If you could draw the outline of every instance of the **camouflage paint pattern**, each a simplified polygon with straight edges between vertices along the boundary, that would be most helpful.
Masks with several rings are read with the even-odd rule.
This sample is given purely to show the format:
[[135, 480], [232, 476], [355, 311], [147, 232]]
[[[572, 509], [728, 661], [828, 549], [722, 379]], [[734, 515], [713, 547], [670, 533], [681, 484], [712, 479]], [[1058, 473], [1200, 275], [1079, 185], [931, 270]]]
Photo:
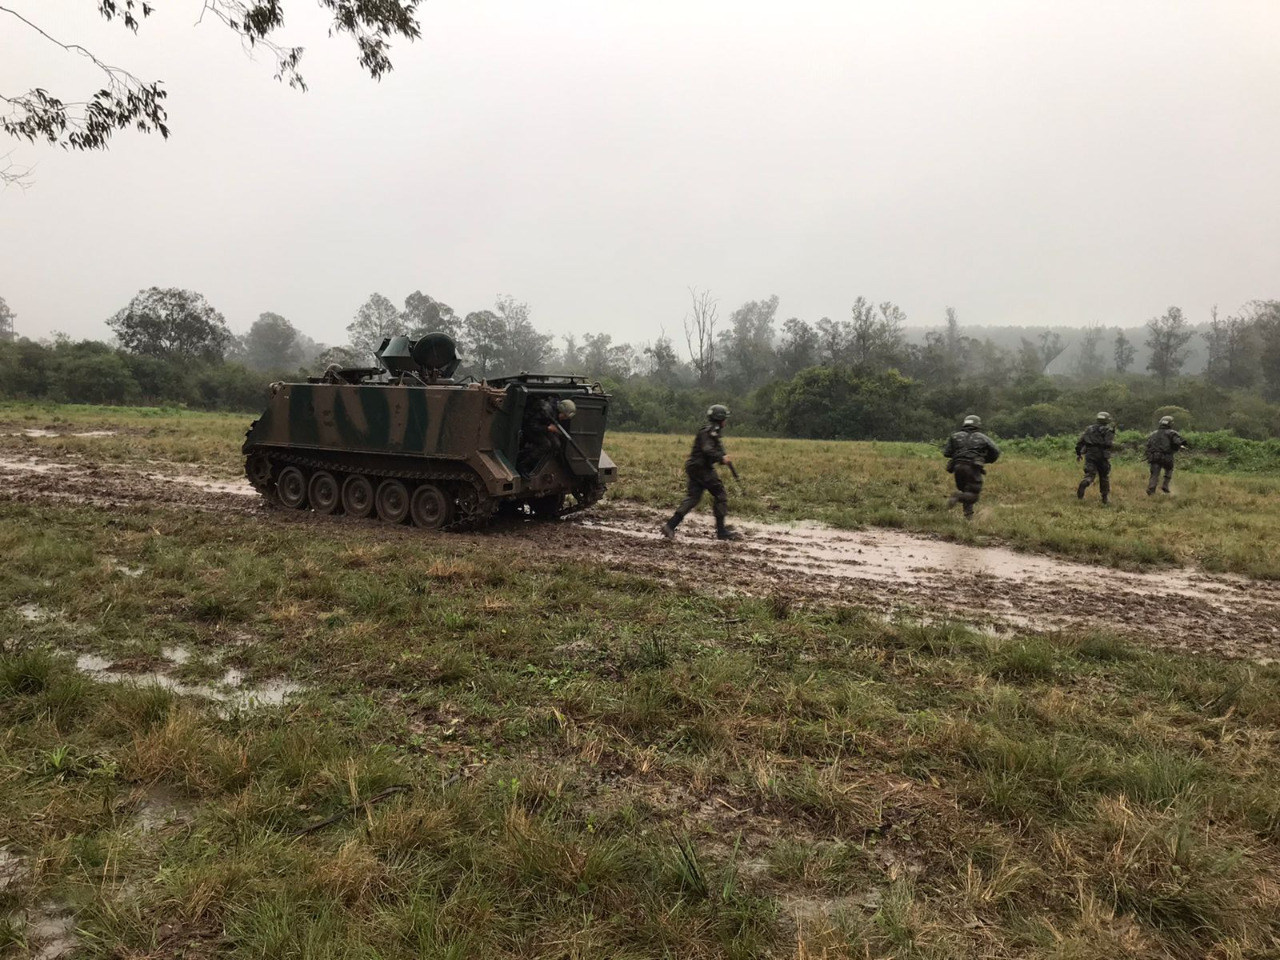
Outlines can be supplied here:
[[508, 384], [503, 390], [480, 383], [427, 385], [300, 383], [278, 384], [263, 415], [250, 428], [242, 451], [246, 454], [266, 448], [299, 452], [361, 454], [406, 458], [406, 469], [471, 468], [492, 495], [504, 497], [572, 490], [579, 477], [595, 475], [597, 468], [603, 483], [616, 479], [616, 467], [602, 449], [608, 399], [600, 395], [571, 393], [579, 411], [573, 422], [573, 438], [591, 462], [574, 453], [552, 459], [527, 480], [514, 469], [527, 390], [521, 384]]

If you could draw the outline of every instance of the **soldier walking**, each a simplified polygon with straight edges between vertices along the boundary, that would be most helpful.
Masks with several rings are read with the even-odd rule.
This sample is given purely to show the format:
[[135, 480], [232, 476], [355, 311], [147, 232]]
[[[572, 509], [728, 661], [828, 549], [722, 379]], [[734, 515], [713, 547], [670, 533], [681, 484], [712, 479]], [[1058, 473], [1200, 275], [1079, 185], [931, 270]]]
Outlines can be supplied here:
[[982, 490], [986, 464], [993, 463], [998, 459], [1000, 452], [996, 445], [980, 430], [981, 422], [979, 417], [971, 415], [964, 419], [961, 430], [952, 434], [943, 449], [943, 455], [948, 458], [947, 470], [953, 474], [957, 491], [951, 495], [948, 501], [948, 507], [963, 503], [965, 517], [971, 519]]
[[721, 437], [729, 416], [729, 409], [721, 404], [714, 404], [707, 411], [707, 423], [698, 432], [694, 440], [691, 453], [685, 464], [685, 471], [688, 479], [686, 496], [670, 519], [661, 528], [662, 535], [668, 539], [674, 538], [678, 526], [687, 514], [697, 506], [704, 492], [710, 493], [713, 499], [713, 510], [716, 526], [716, 538], [722, 540], [738, 540], [740, 536], [726, 525], [728, 501], [727, 491], [715, 468], [719, 464], [731, 464], [731, 459], [725, 452]]
[[1084, 476], [1077, 488], [1077, 499], [1084, 499], [1085, 491], [1097, 477], [1102, 504], [1106, 505], [1109, 501], [1111, 464], [1110, 459], [1114, 444], [1115, 432], [1110, 413], [1098, 412], [1095, 422], [1087, 427], [1077, 442], [1076, 449], [1077, 462], [1084, 461]]
[[1162, 469], [1164, 473], [1162, 491], [1167, 494], [1171, 493], [1170, 484], [1174, 469], [1174, 455], [1179, 450], [1190, 446], [1174, 427], [1172, 417], [1165, 416], [1160, 419], [1158, 427], [1146, 438], [1146, 458], [1150, 466], [1150, 473], [1147, 494], [1149, 497], [1155, 493]]

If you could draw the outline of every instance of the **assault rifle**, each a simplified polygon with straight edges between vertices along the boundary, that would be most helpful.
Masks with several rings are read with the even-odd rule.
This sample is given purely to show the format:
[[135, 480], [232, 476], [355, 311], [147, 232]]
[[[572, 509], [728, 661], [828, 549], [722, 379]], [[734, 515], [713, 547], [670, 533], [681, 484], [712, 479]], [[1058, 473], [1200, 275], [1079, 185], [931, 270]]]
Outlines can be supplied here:
[[591, 470], [593, 477], [598, 477], [598, 470], [568, 432], [564, 428], [558, 420], [552, 420], [553, 424], [562, 437], [583, 460]]

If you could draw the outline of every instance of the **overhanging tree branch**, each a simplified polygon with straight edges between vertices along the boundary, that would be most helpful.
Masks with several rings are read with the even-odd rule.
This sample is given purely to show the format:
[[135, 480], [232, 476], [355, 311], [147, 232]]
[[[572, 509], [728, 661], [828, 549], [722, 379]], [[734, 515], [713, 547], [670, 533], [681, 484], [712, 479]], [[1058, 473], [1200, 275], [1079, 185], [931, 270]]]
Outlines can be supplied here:
[[[0, 4], [0, 11], [66, 52], [86, 57], [105, 77], [105, 85], [87, 99], [68, 101], [37, 85], [23, 94], [0, 97], [10, 108], [7, 116], [0, 116], [0, 130], [11, 136], [33, 142], [41, 140], [75, 150], [105, 149], [113, 133], [128, 129], [170, 136], [164, 101], [167, 95], [160, 82], [145, 82], [125, 69], [107, 64], [81, 44], [64, 42], [12, 8]], [[421, 35], [415, 12], [421, 0], [317, 0], [332, 15], [331, 33], [348, 33], [356, 41], [360, 66], [376, 80], [392, 69], [389, 43], [397, 36], [413, 41]], [[277, 61], [275, 78], [303, 91], [307, 86], [298, 69], [304, 48], [277, 43], [272, 35], [284, 25], [284, 0], [200, 0], [200, 22], [207, 13], [238, 35], [250, 51], [265, 47]], [[120, 21], [136, 35], [142, 22], [155, 11], [146, 0], [94, 0], [99, 14], [108, 21]]]
[[[107, 84], [87, 101], [66, 102], [40, 87], [14, 97], [0, 95], [11, 107], [9, 115], [0, 118], [0, 129], [12, 136], [33, 142], [40, 140], [78, 150], [104, 149], [115, 131], [132, 127], [143, 133], [157, 132], [167, 139], [169, 133], [163, 101], [167, 95], [158, 82], [146, 83], [128, 71], [106, 63], [82, 45], [59, 40], [11, 8], [0, 6], [0, 13], [9, 14], [56, 46], [86, 58], [104, 74]], [[110, 3], [111, 13], [103, 13], [109, 20], [117, 15], [115, 5]]]

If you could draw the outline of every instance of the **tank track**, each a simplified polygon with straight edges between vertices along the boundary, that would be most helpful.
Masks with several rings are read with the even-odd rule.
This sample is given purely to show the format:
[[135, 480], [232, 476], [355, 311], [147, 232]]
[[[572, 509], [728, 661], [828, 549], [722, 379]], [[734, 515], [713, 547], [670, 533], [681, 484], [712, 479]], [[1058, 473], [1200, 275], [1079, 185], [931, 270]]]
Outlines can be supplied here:
[[[499, 501], [488, 496], [475, 476], [468, 471], [392, 470], [358, 471], [372, 480], [389, 479], [458, 483], [470, 486], [476, 493], [476, 509], [466, 516], [456, 518], [438, 529], [445, 532], [480, 529], [491, 521], [496, 514]], [[278, 503], [273, 484], [256, 483], [247, 466], [254, 455], [265, 455], [273, 465], [273, 474], [277, 475], [282, 465], [291, 465], [313, 470], [322, 469], [341, 474], [357, 472], [348, 466], [321, 459], [273, 451], [250, 454], [246, 459], [246, 477], [255, 490], [269, 502]], [[598, 484], [591, 487], [584, 497], [579, 497], [576, 493], [566, 496], [567, 503], [551, 519], [562, 519], [583, 511], [594, 505], [603, 497], [606, 487]]]
[[[496, 511], [497, 502], [486, 494], [477, 479], [469, 471], [391, 470], [384, 469], [354, 471], [348, 466], [321, 459], [304, 457], [275, 451], [261, 453], [274, 465], [273, 474], [278, 475], [280, 465], [304, 467], [311, 470], [322, 469], [341, 474], [358, 472], [374, 481], [388, 479], [459, 483], [471, 487], [476, 493], [476, 508], [467, 515], [456, 518], [438, 528], [441, 531], [457, 531], [478, 529], [488, 523]], [[255, 482], [248, 469], [249, 461], [257, 454], [251, 453], [246, 459], [246, 476], [252, 486], [269, 502], [278, 503], [273, 487]]]

